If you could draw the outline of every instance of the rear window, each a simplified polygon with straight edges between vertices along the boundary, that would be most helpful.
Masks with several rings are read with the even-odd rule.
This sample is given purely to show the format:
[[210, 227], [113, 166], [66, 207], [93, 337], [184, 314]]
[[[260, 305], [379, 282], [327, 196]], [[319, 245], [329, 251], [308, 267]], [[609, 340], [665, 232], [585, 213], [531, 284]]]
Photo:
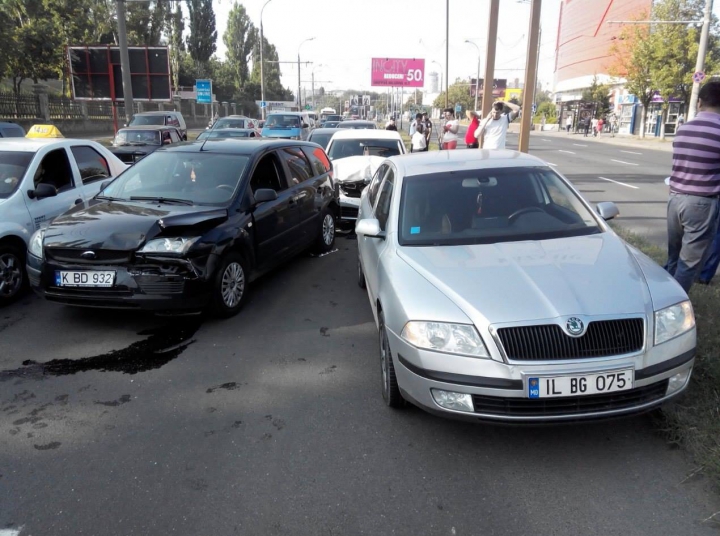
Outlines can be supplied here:
[[330, 146], [328, 154], [331, 160], [355, 156], [380, 156], [385, 158], [402, 154], [400, 146], [401, 141], [389, 139], [335, 139]]
[[324, 150], [317, 148], [303, 147], [303, 150], [308, 158], [313, 169], [315, 175], [318, 176], [328, 172], [331, 170], [331, 164]]
[[277, 129], [288, 128], [299, 128], [301, 125], [300, 117], [295, 115], [277, 114], [279, 115], [270, 115], [267, 119], [265, 125], [266, 128], [273, 128]]
[[225, 118], [223, 119], [219, 119], [215, 124], [214, 129], [227, 128], [235, 128], [242, 129], [247, 128], [245, 119], [231, 119]]
[[165, 124], [165, 116], [161, 115], [135, 115], [132, 119], [129, 126], [134, 126], [153, 125], [157, 126]]
[[116, 146], [131, 145], [161, 145], [161, 141], [159, 131], [155, 130], [138, 130], [128, 129], [118, 131], [114, 142]]
[[19, 186], [32, 159], [34, 153], [26, 152], [10, 152], [0, 151], [0, 198], [7, 198], [15, 192]]
[[6, 137], [4, 138], [15, 137], [23, 137], [25, 136], [24, 132], [21, 128], [5, 127], [0, 129], [0, 137]]
[[317, 144], [325, 148], [327, 148], [329, 142], [331, 138], [334, 133], [321, 133], [313, 132], [310, 136], [309, 141]]

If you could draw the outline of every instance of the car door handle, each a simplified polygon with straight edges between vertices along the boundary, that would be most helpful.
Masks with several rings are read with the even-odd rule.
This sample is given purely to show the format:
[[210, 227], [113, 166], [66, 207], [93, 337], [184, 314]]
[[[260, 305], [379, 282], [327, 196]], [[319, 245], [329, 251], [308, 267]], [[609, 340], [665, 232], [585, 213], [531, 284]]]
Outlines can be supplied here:
[[302, 192], [296, 195], [291, 198], [292, 201], [295, 202], [299, 201], [299, 200], [304, 198], [308, 195], [307, 194], [306, 192]]

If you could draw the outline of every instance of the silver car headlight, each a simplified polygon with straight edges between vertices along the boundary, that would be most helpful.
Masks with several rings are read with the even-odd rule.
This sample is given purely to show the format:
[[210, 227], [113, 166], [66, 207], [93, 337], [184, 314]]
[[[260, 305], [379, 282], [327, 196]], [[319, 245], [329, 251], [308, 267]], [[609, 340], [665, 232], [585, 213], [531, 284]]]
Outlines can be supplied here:
[[195, 242], [199, 240], [200, 237], [185, 238], [179, 237], [174, 237], [170, 238], [163, 238], [153, 239], [147, 242], [139, 251], [139, 253], [169, 254], [178, 255], [185, 254]]
[[30, 239], [28, 247], [28, 252], [37, 258], [44, 259], [44, 255], [43, 242], [46, 230], [47, 229], [39, 229], [33, 233]]
[[416, 347], [447, 353], [480, 358], [490, 358], [488, 351], [474, 326], [470, 325], [439, 322], [409, 321], [404, 327], [401, 336], [406, 341]]
[[694, 312], [690, 301], [688, 300], [655, 312], [655, 345], [658, 345], [676, 337], [690, 330], [695, 327], [695, 321]]

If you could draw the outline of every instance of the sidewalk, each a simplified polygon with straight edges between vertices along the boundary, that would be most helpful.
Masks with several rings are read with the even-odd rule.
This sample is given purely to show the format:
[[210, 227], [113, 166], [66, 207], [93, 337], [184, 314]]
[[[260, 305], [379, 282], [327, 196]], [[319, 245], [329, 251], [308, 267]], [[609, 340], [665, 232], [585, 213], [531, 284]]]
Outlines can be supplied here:
[[556, 137], [574, 140], [575, 141], [581, 139], [585, 142], [591, 143], [594, 142], [621, 146], [647, 149], [652, 150], [659, 150], [668, 152], [672, 152], [672, 137], [668, 137], [665, 141], [660, 141], [659, 138], [651, 137], [647, 137], [643, 139], [637, 136], [621, 135], [617, 135], [613, 138], [609, 133], [603, 133], [601, 137], [594, 137], [590, 136], [584, 137], [582, 133], [572, 133], [552, 131], [535, 131], [530, 132], [532, 136]]

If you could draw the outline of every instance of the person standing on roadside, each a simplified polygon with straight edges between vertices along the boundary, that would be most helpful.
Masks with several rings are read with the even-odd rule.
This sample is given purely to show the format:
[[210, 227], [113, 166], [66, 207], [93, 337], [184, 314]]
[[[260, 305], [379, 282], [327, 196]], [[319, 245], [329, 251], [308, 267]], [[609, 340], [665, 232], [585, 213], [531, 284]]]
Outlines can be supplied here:
[[425, 151], [429, 150], [430, 143], [433, 127], [432, 122], [429, 118], [428, 114], [425, 112], [423, 115], [423, 121], [425, 130], [424, 131], [426, 139], [426, 144]]
[[411, 141], [411, 149], [410, 147], [411, 152], [416, 152], [412, 149], [414, 149], [414, 144], [413, 140], [415, 139], [415, 135], [419, 128], [422, 132], [422, 113], [417, 113], [414, 120], [411, 123], [409, 129], [409, 134]]
[[426, 140], [423, 123], [420, 117], [416, 126], [415, 132], [411, 139], [411, 152], [414, 153], [421, 152], [425, 152], [426, 146]]
[[[482, 149], [505, 149], [506, 141], [506, 136], [509, 125], [519, 115], [520, 107], [511, 103], [505, 103], [500, 101], [494, 103], [491, 113], [484, 119], [482, 123], [475, 132], [475, 138], [483, 140]], [[510, 112], [505, 112], [506, 105], [509, 108]]]
[[573, 119], [571, 114], [568, 114], [567, 118], [566, 119], [566, 126], [568, 134], [570, 133], [572, 127], [573, 121]]
[[395, 119], [391, 117], [385, 127], [385, 130], [393, 131], [397, 131], [397, 128], [395, 123]]
[[703, 266], [717, 232], [720, 196], [720, 81], [709, 81], [700, 88], [696, 117], [682, 126], [676, 133], [673, 143], [673, 167], [669, 182], [670, 194], [667, 209], [668, 248], [668, 260], [665, 268], [688, 293]]
[[442, 144], [444, 150], [453, 150], [457, 148], [459, 124], [458, 120], [454, 116], [454, 112], [452, 108], [445, 108], [444, 113], [446, 122], [443, 127]]
[[466, 115], [470, 122], [465, 137], [465, 141], [467, 149], [477, 148], [479, 147], [479, 143], [477, 138], [475, 137], [475, 133], [479, 126], [479, 118], [478, 114], [474, 111], [466, 110]]
[[604, 125], [604, 121], [602, 117], [598, 119], [597, 124], [597, 137], [600, 138]]

